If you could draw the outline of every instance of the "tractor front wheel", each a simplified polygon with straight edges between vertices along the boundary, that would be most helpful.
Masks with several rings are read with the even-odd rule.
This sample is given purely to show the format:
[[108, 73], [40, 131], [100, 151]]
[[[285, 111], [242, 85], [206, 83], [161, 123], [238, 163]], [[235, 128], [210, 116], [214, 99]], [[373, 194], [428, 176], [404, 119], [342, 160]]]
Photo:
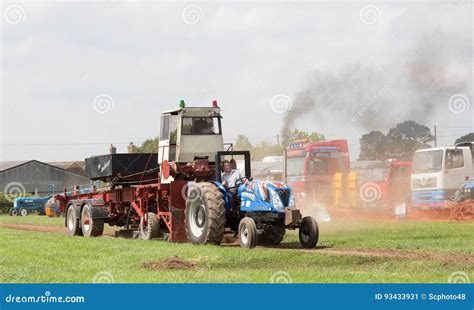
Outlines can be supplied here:
[[185, 214], [186, 231], [188, 239], [194, 244], [214, 244], [219, 245], [224, 234], [226, 219], [226, 214], [224, 197], [217, 187], [211, 183], [201, 182], [188, 187]]
[[316, 247], [318, 241], [319, 235], [319, 231], [318, 226], [316, 220], [312, 217], [308, 216], [303, 218], [300, 224], [299, 233], [299, 238], [301, 246], [305, 248], [312, 248]]
[[245, 218], [242, 218], [239, 224], [239, 238], [241, 247], [246, 248], [254, 248], [257, 244], [257, 231], [255, 221], [251, 218], [247, 217], [243, 217]]
[[100, 236], [103, 234], [104, 226], [104, 219], [100, 218], [101, 219], [94, 219], [92, 216], [92, 210], [90, 205], [86, 204], [85, 206], [84, 204], [81, 214], [81, 220], [82, 232], [84, 236], [89, 237], [93, 237]]
[[24, 208], [22, 208], [19, 210], [19, 214], [22, 216], [27, 216], [28, 214], [28, 210]]

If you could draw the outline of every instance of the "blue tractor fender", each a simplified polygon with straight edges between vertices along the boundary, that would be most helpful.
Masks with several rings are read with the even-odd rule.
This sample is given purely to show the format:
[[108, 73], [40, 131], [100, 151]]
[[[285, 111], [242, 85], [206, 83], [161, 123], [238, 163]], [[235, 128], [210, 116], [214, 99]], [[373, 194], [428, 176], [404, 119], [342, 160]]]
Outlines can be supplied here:
[[211, 183], [215, 185], [219, 190], [222, 194], [225, 202], [226, 208], [227, 209], [231, 208], [230, 207], [229, 200], [227, 193], [227, 189], [219, 182], [215, 181], [211, 181]]

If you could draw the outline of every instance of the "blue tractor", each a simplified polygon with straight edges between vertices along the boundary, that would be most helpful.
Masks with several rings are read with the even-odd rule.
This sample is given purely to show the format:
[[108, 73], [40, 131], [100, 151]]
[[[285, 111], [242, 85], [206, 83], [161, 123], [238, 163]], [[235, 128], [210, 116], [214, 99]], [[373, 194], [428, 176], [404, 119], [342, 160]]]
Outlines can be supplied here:
[[48, 196], [46, 197], [27, 197], [15, 198], [13, 203], [13, 207], [10, 209], [9, 214], [13, 216], [19, 215], [24, 216], [35, 212], [41, 215], [45, 215], [45, 205], [47, 201], [52, 197]]
[[[204, 182], [191, 182], [187, 194], [185, 216], [187, 238], [193, 243], [198, 244], [212, 243], [219, 244], [226, 230], [239, 237], [241, 248], [252, 248], [258, 245], [266, 245], [273, 246], [277, 245], [282, 241], [287, 229], [292, 230], [298, 229], [300, 243], [303, 248], [313, 248], [317, 245], [319, 234], [317, 222], [313, 217], [302, 217], [300, 211], [296, 209], [294, 197], [291, 188], [286, 184], [279, 182], [270, 182], [254, 181], [250, 175], [250, 153], [246, 151], [220, 151], [215, 154], [216, 180]], [[234, 190], [235, 195], [228, 195], [232, 189], [224, 186], [221, 179], [221, 161], [224, 156], [240, 156], [244, 156], [245, 168], [244, 176], [236, 182]], [[234, 200], [232, 204], [230, 199]]]

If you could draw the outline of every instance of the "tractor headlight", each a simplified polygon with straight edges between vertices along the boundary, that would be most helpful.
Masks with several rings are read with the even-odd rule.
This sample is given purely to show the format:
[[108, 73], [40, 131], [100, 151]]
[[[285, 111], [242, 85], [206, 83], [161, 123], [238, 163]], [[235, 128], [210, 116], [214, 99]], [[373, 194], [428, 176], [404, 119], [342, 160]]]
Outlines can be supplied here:
[[288, 206], [290, 208], [296, 208], [294, 197], [294, 196], [291, 192]]
[[278, 194], [274, 191], [272, 193], [272, 204], [275, 208], [279, 210], [283, 210], [284, 208], [283, 204]]

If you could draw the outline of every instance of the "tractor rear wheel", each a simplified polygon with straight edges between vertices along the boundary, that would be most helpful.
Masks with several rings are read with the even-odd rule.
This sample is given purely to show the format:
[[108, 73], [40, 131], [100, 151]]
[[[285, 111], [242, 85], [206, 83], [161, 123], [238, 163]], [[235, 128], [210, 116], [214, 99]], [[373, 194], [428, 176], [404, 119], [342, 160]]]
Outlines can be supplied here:
[[147, 214], [147, 218], [146, 222], [144, 216], [141, 218], [139, 228], [140, 232], [140, 236], [142, 240], [149, 240], [154, 239], [159, 237], [159, 222], [157, 217], [155, 213], [149, 212]]
[[82, 235], [82, 231], [79, 225], [74, 206], [70, 206], [67, 210], [66, 217], [66, 224], [68, 233], [70, 236], [74, 236], [74, 235], [78, 236]]
[[211, 183], [205, 182], [201, 182], [193, 185], [188, 188], [186, 203], [185, 218], [185, 224], [187, 236], [190, 241], [195, 244], [214, 244], [219, 245], [224, 234], [226, 219], [226, 214], [224, 197], [217, 187]]
[[248, 217], [243, 217], [245, 218], [242, 218], [239, 224], [239, 239], [241, 247], [246, 248], [254, 248], [257, 244], [257, 231], [255, 222], [252, 218]]
[[104, 226], [104, 219], [94, 219], [92, 216], [92, 208], [90, 205], [86, 204], [85, 206], [84, 204], [81, 214], [81, 222], [82, 232], [84, 236], [89, 237], [93, 237], [100, 236], [103, 234]]
[[273, 225], [268, 225], [264, 230], [262, 234], [257, 237], [259, 237], [258, 242], [259, 244], [266, 245], [274, 246], [279, 245], [282, 241], [286, 232], [286, 229], [283, 223], [277, 223]]
[[319, 231], [318, 226], [316, 221], [313, 217], [309, 216], [307, 216], [302, 219], [299, 230], [299, 236], [300, 244], [305, 248], [312, 248], [316, 247], [318, 241], [319, 235]]

